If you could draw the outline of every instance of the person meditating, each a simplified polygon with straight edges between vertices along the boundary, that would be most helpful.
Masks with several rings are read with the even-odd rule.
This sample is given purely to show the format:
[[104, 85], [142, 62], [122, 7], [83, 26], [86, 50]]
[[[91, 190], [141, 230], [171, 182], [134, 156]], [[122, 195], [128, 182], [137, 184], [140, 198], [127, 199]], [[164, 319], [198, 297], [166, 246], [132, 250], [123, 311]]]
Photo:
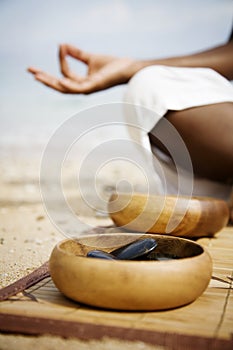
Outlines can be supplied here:
[[[79, 94], [89, 94], [121, 84], [128, 84], [126, 92], [125, 101], [134, 105], [139, 105], [156, 112], [148, 121], [145, 117], [142, 121], [135, 110], [135, 116], [141, 124], [152, 147], [159, 149], [166, 154], [167, 150], [153, 134], [153, 130], [159, 132], [161, 118], [166, 118], [176, 129], [185, 143], [191, 158], [194, 174], [194, 195], [210, 196], [226, 199], [229, 203], [233, 200], [232, 195], [233, 173], [233, 86], [229, 80], [233, 80], [233, 35], [231, 34], [229, 41], [222, 45], [196, 54], [162, 59], [148, 60], [137, 60], [89, 53], [71, 45], [65, 44], [60, 45], [59, 52], [60, 69], [63, 77], [57, 78], [37, 68], [29, 67], [28, 71], [34, 75], [35, 79], [49, 87], [62, 93]], [[67, 56], [71, 56], [87, 65], [87, 76], [81, 76], [72, 71], [67, 62]]]

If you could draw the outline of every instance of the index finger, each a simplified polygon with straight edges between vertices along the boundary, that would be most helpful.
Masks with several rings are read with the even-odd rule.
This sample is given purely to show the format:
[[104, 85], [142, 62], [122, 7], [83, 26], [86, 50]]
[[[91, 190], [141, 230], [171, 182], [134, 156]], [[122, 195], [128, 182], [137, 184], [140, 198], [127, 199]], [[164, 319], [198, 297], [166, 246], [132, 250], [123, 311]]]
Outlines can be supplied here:
[[68, 53], [66, 45], [61, 45], [59, 49], [59, 55], [60, 67], [61, 71], [64, 76], [76, 81], [80, 82], [84, 80], [84, 77], [80, 76], [75, 73], [70, 69], [67, 61], [66, 56]]
[[89, 53], [78, 48], [72, 45], [68, 44], [62, 44], [60, 47], [61, 50], [64, 55], [68, 55], [83, 62], [83, 63], [88, 64], [90, 56], [90, 54]]

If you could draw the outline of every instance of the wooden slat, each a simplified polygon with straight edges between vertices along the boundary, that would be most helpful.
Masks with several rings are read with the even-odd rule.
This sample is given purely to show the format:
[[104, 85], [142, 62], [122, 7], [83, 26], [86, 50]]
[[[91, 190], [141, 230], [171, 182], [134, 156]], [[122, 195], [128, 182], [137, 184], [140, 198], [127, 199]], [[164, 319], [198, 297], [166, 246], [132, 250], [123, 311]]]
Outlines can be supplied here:
[[[52, 322], [63, 322], [59, 334], [69, 336], [65, 328], [70, 326], [70, 322], [90, 331], [89, 338], [95, 338], [97, 330], [95, 327], [99, 327], [99, 334], [124, 338], [128, 339], [126, 333], [130, 334], [131, 339], [138, 339], [150, 342], [157, 344], [168, 344], [175, 335], [181, 349], [185, 341], [191, 350], [191, 342], [205, 341], [209, 348], [216, 348], [226, 349], [232, 345], [233, 321], [233, 299], [232, 288], [233, 266], [233, 227], [227, 227], [214, 238], [202, 238], [198, 242], [207, 248], [212, 256], [214, 265], [213, 274], [214, 278], [203, 295], [190, 305], [172, 310], [153, 312], [124, 312], [96, 309], [76, 303], [64, 297], [56, 288], [49, 277], [26, 290], [26, 296], [21, 293], [0, 304], [0, 313], [6, 320], [13, 316], [18, 317], [23, 316], [26, 323], [28, 328], [23, 331], [40, 334], [46, 331], [57, 335], [58, 329], [54, 326], [42, 331], [42, 325], [36, 330], [36, 319], [46, 319]], [[17, 331], [17, 327], [13, 321], [11, 330], [9, 321], [8, 327], [10, 331]], [[0, 318], [1, 329], [6, 331], [3, 318]], [[32, 320], [33, 328], [30, 332], [30, 322], [26, 322], [25, 317]], [[77, 331], [77, 336], [82, 338], [81, 334]], [[162, 341], [162, 334], [166, 340]]]

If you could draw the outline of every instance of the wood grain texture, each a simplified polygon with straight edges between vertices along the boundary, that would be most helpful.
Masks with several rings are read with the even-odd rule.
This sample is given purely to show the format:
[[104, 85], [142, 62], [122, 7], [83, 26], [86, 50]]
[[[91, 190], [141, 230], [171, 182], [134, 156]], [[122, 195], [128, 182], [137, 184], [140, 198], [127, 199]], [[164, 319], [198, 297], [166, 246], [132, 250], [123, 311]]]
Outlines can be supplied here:
[[[174, 349], [184, 350], [189, 349], [232, 349], [233, 345], [233, 288], [232, 284], [233, 272], [233, 227], [225, 227], [216, 238], [200, 238], [198, 243], [208, 249], [213, 261], [213, 278], [205, 292], [192, 303], [183, 307], [165, 311], [147, 312], [143, 311], [133, 312], [120, 312], [90, 307], [73, 301], [63, 296], [54, 285], [49, 277], [26, 290], [26, 295], [20, 294], [0, 303], [0, 331], [15, 332], [30, 334], [41, 334], [48, 333], [68, 337], [76, 337], [80, 339], [100, 339], [105, 336], [109, 337], [132, 340], [138, 340], [152, 344], [164, 346], [169, 350]], [[168, 287], [172, 289], [172, 284]]]
[[49, 271], [48, 264], [49, 266], [48, 261], [28, 275], [7, 286], [4, 288], [0, 289], [0, 301], [3, 301], [16, 294], [23, 291], [33, 285], [47, 277], [50, 276]]
[[150, 238], [154, 238], [157, 242], [156, 252], [171, 255], [177, 255], [179, 259], [164, 261], [154, 261], [111, 260], [95, 259], [86, 257], [87, 252], [94, 249], [99, 249], [99, 241], [101, 246], [112, 247], [104, 250], [108, 251], [119, 247], [119, 240], [138, 240], [149, 236], [129, 233], [116, 234], [104, 234], [81, 238], [77, 241], [69, 239], [61, 242], [54, 248], [50, 260], [50, 272], [55, 285], [67, 296], [72, 299], [89, 305], [111, 309], [130, 310], [157, 310], [173, 308], [190, 303], [202, 294], [210, 281], [212, 270], [212, 262], [208, 253], [196, 243], [184, 239], [159, 235], [149, 235]]
[[128, 230], [133, 231], [146, 232], [164, 234], [171, 234], [175, 236], [186, 237], [193, 237], [212, 236], [217, 232], [227, 225], [229, 218], [229, 209], [225, 201], [216, 199], [201, 197], [194, 197], [190, 199], [185, 197], [159, 196], [149, 196], [142, 194], [136, 194], [118, 193], [114, 193], [109, 200], [109, 214], [115, 224]]

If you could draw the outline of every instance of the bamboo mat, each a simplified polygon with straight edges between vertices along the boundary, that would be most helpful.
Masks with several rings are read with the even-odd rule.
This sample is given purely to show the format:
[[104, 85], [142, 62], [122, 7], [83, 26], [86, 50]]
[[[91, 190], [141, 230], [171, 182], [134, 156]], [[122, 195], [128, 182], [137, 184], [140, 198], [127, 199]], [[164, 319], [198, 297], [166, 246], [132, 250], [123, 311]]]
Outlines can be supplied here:
[[165, 346], [169, 349], [233, 349], [233, 264], [233, 227], [227, 227], [213, 238], [202, 238], [197, 242], [208, 248], [213, 260], [213, 277], [206, 291], [194, 302], [186, 306], [168, 311], [148, 312], [122, 312], [99, 309], [79, 304], [65, 298], [57, 289], [49, 276], [21, 293], [11, 297], [7, 300], [0, 303], [0, 330], [4, 331], [34, 334], [41, 334], [48, 333], [68, 337], [76, 337], [82, 339], [100, 339], [105, 336], [129, 340], [138, 340], [157, 345]]

